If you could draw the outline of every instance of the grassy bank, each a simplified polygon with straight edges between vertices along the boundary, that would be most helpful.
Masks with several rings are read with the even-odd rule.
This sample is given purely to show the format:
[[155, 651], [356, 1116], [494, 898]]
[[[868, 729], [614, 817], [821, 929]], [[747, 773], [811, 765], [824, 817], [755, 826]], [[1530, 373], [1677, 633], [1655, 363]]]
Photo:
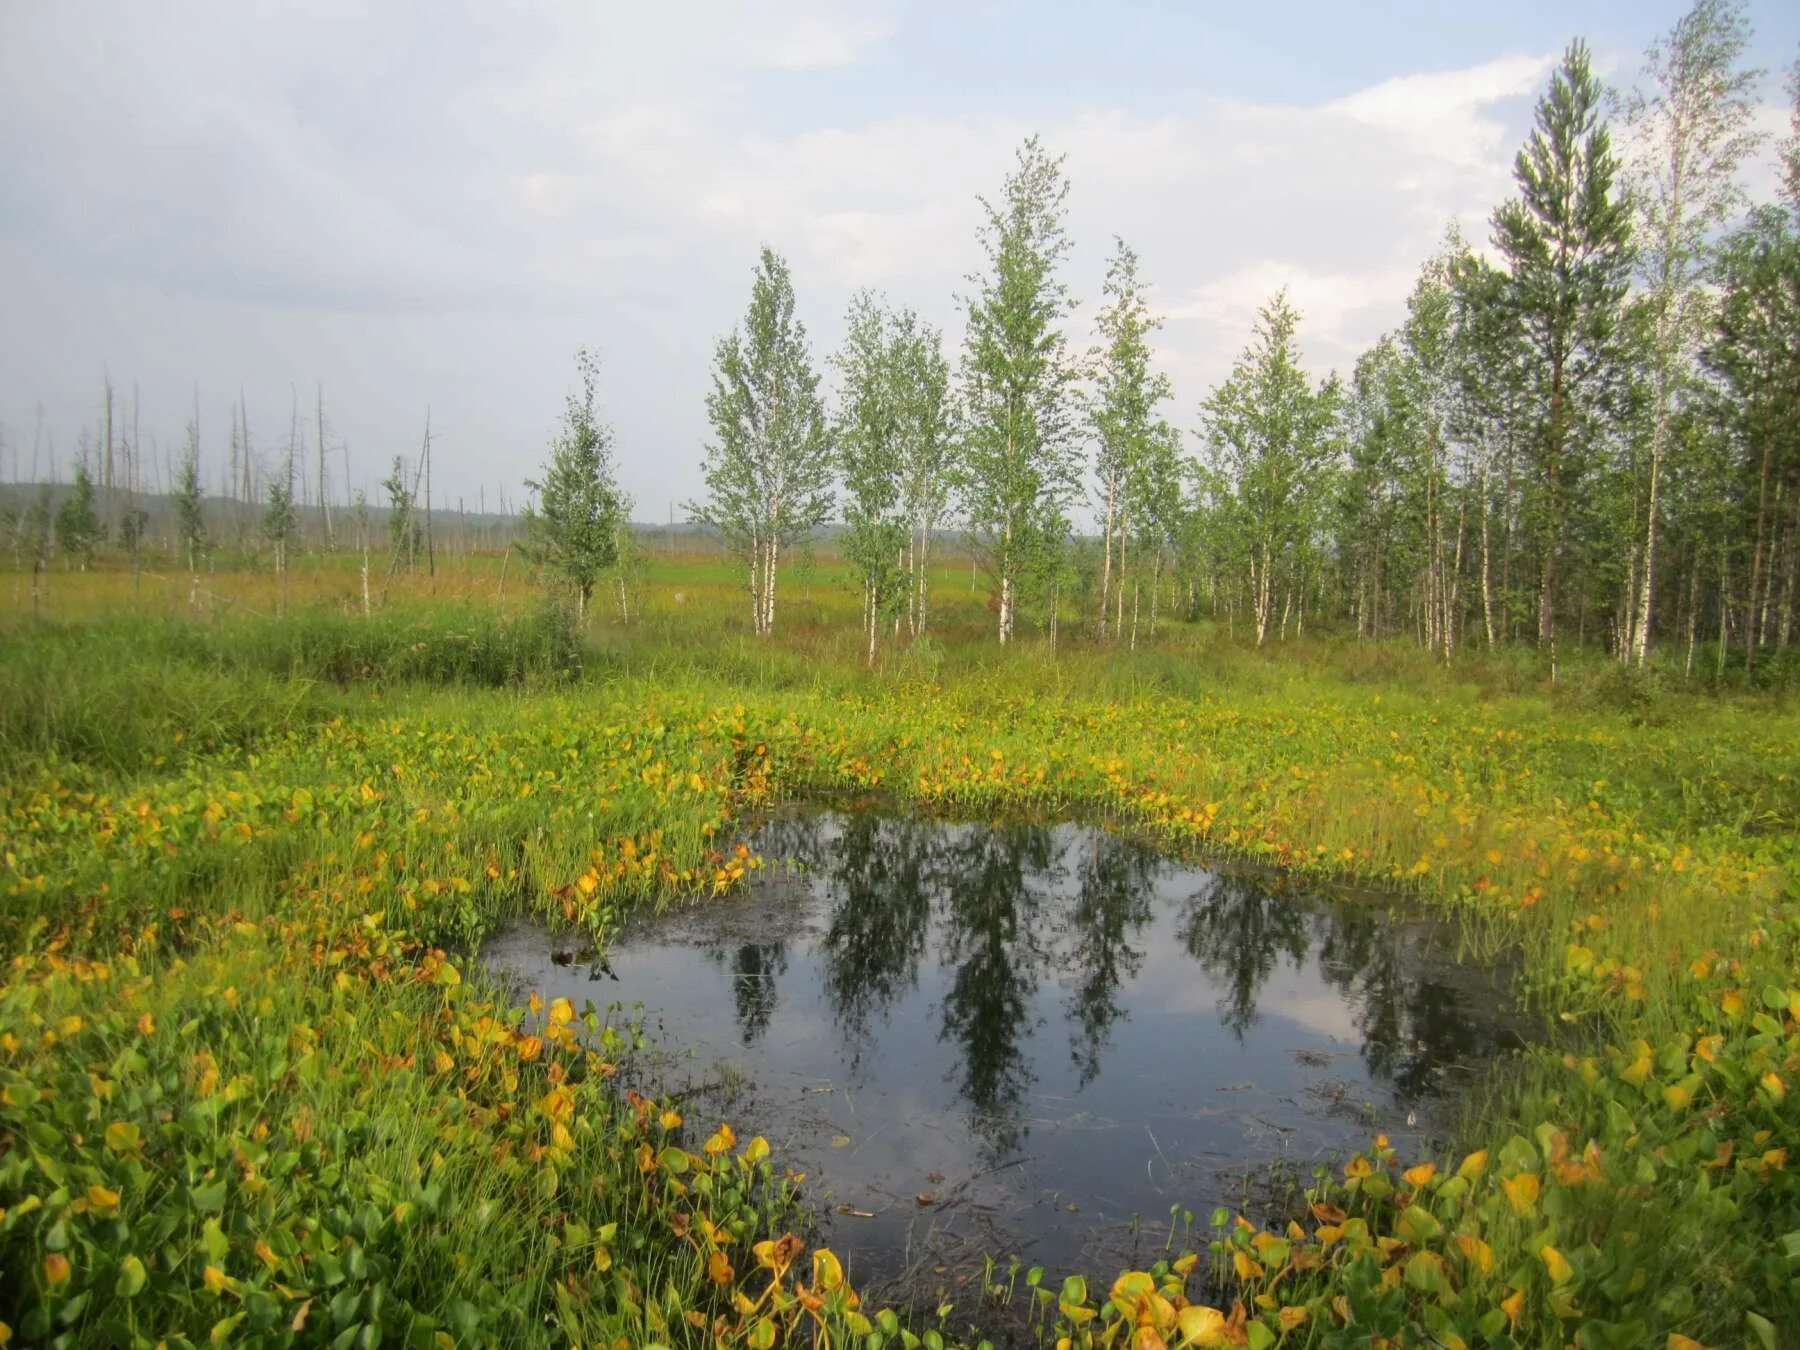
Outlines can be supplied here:
[[920, 1335], [855, 1302], [830, 1256], [777, 1245], [804, 1217], [766, 1144], [611, 1087], [629, 1030], [579, 1035], [580, 1009], [508, 1007], [461, 955], [507, 911], [607, 932], [630, 907], [707, 897], [740, 885], [756, 864], [738, 845], [746, 816], [774, 800], [854, 787], [930, 808], [1082, 810], [1196, 848], [1414, 888], [1463, 918], [1472, 951], [1517, 950], [1529, 997], [1560, 1035], [1513, 1066], [1453, 1157], [1397, 1159], [1376, 1142], [1289, 1228], [1267, 1233], [1225, 1218], [1215, 1249], [1152, 1272], [1049, 1272], [1041, 1300], [1045, 1335], [1199, 1343], [1663, 1344], [1776, 1344], [1800, 1319], [1800, 1199], [1786, 1153], [1800, 1123], [1800, 928], [1792, 898], [1800, 870], [1800, 715], [1776, 701], [1703, 697], [1577, 665], [1550, 689], [1526, 659], [1476, 658], [1448, 674], [1408, 650], [1310, 641], [1271, 655], [1246, 652], [1211, 625], [1167, 624], [1135, 654], [1075, 641], [995, 651], [965, 573], [944, 575], [943, 634], [863, 669], [851, 598], [823, 570], [772, 642], [741, 639], [729, 581], [714, 564], [658, 563], [637, 621], [570, 638], [520, 591], [509, 604], [415, 593], [368, 618], [334, 594], [278, 616], [113, 616], [99, 603], [54, 626], [17, 619], [0, 652], [0, 943], [10, 959], [0, 1000], [0, 1300], [13, 1333], [32, 1343], [331, 1340], [400, 1343], [762, 1344], [807, 1333]]

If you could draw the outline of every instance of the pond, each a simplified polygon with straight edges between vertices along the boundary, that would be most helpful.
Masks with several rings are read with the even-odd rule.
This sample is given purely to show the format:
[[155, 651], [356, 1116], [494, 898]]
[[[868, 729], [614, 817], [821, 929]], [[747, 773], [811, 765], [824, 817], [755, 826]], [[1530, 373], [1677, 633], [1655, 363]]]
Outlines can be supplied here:
[[1202, 1244], [1214, 1205], [1263, 1208], [1381, 1131], [1417, 1148], [1446, 1123], [1459, 1085], [1520, 1039], [1501, 973], [1456, 963], [1453, 930], [1399, 907], [1393, 896], [1335, 897], [1272, 874], [1194, 866], [1104, 829], [1076, 824], [960, 823], [850, 811], [774, 818], [752, 838], [768, 870], [742, 895], [635, 923], [603, 956], [572, 957], [570, 938], [527, 923], [499, 933], [484, 952], [492, 968], [545, 996], [640, 1007], [656, 1053], [631, 1071], [652, 1089], [679, 1094], [701, 1132], [728, 1118], [742, 1137], [762, 1133], [806, 1181], [827, 1241], [868, 1288], [894, 1290], [960, 1283], [987, 1254], [1066, 1271], [1105, 1271], [1162, 1253], [1175, 1205], [1193, 1212]]

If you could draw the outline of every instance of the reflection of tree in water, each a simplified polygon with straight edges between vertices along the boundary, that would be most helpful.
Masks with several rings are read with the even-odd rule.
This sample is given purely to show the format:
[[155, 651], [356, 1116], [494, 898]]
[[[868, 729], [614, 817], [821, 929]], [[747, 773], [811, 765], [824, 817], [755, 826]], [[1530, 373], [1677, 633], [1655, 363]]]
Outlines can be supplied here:
[[1257, 1003], [1266, 982], [1284, 957], [1299, 969], [1316, 950], [1320, 974], [1350, 1003], [1352, 1019], [1363, 1040], [1360, 1052], [1372, 1077], [1392, 1080], [1401, 1094], [1410, 1098], [1426, 1090], [1437, 1067], [1494, 1052], [1517, 1041], [1501, 1029], [1473, 1016], [1457, 987], [1432, 973], [1432, 962], [1389, 921], [1388, 913], [1361, 906], [1325, 905], [1308, 896], [1286, 892], [1256, 879], [1216, 875], [1191, 903], [1181, 929], [1184, 946], [1227, 990], [1220, 1003], [1221, 1019], [1241, 1038], [1257, 1018]]
[[1034, 1078], [1019, 1045], [1028, 1028], [1030, 1004], [1045, 957], [1039, 929], [1040, 892], [1034, 892], [1028, 881], [1052, 882], [1060, 849], [1050, 829], [1025, 826], [1009, 829], [969, 828], [951, 841], [939, 863], [946, 878], [944, 960], [954, 970], [943, 1008], [942, 1036], [962, 1046], [961, 1093], [971, 1108], [971, 1124], [993, 1157], [1014, 1151], [1021, 1137], [1023, 1096]]
[[1064, 932], [1067, 948], [1058, 954], [1058, 965], [1073, 974], [1067, 1013], [1071, 1022], [1071, 1054], [1083, 1088], [1095, 1079], [1114, 1024], [1126, 1015], [1119, 996], [1121, 984], [1137, 975], [1144, 956], [1129, 941], [1153, 916], [1153, 883], [1164, 862], [1149, 847], [1108, 834], [1095, 833], [1077, 868], [1078, 892]]
[[1356, 1025], [1363, 1038], [1361, 1055], [1372, 1077], [1392, 1080], [1402, 1096], [1415, 1097], [1429, 1090], [1439, 1067], [1481, 1059], [1517, 1045], [1517, 1037], [1493, 1019], [1474, 1016], [1462, 990], [1433, 971], [1444, 962], [1425, 953], [1407, 935], [1381, 923], [1383, 915], [1362, 909], [1333, 912], [1333, 922], [1322, 926], [1318, 961], [1325, 978], [1351, 1001]]
[[829, 923], [822, 942], [825, 988], [839, 1022], [858, 1059], [871, 1018], [884, 1011], [893, 1000], [915, 987], [928, 936], [933, 894], [943, 883], [935, 862], [945, 827], [932, 823], [856, 815], [848, 817], [828, 864], [822, 870], [832, 899]]
[[[854, 1064], [861, 1057], [893, 1003], [915, 989], [929, 953], [942, 963], [948, 983], [941, 1010], [940, 1037], [960, 1050], [955, 1085], [991, 1157], [1017, 1148], [1033, 1074], [1024, 1049], [1043, 972], [1063, 971], [1071, 1056], [1082, 1087], [1093, 1081], [1129, 1003], [1124, 988], [1139, 976], [1144, 957], [1139, 938], [1156, 917], [1155, 882], [1165, 863], [1154, 850], [1118, 837], [1073, 828], [963, 826], [852, 813], [842, 817], [789, 817], [765, 826], [757, 845], [772, 861], [793, 861], [811, 873], [829, 908], [817, 950], [824, 989]], [[1428, 1087], [1434, 1066], [1511, 1044], [1506, 1034], [1476, 1020], [1450, 973], [1381, 910], [1328, 903], [1257, 877], [1211, 874], [1178, 918], [1177, 941], [1223, 989], [1219, 1018], [1242, 1039], [1256, 1022], [1266, 984], [1284, 961], [1303, 970], [1316, 958], [1324, 980], [1348, 1000], [1370, 1073], [1411, 1096]], [[776, 978], [787, 969], [789, 950], [782, 940], [719, 946], [713, 954], [733, 976], [738, 1027], [746, 1045], [763, 1035], [776, 1009]]]
[[786, 971], [788, 960], [786, 942], [745, 942], [734, 946], [709, 949], [709, 955], [722, 964], [727, 964], [731, 976], [736, 1019], [742, 1043], [747, 1046], [757, 1041], [768, 1028], [778, 1003], [777, 978]]
[[1283, 956], [1297, 967], [1304, 963], [1310, 948], [1307, 904], [1296, 897], [1279, 894], [1247, 878], [1225, 874], [1207, 874], [1204, 887], [1192, 900], [1179, 932], [1185, 949], [1226, 988], [1219, 1005], [1221, 1021], [1241, 1039], [1256, 1021], [1259, 992]]

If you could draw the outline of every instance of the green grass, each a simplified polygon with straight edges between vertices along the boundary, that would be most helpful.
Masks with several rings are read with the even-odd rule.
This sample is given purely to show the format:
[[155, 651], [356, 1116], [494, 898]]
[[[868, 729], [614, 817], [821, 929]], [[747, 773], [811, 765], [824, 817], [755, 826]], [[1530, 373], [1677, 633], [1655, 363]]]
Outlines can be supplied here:
[[[768, 802], [855, 787], [927, 809], [1095, 812], [1178, 847], [1413, 888], [1461, 920], [1472, 953], [1512, 953], [1556, 1044], [1523, 1054], [1474, 1096], [1458, 1150], [1427, 1177], [1375, 1146], [1292, 1236], [1226, 1227], [1210, 1253], [1222, 1280], [1205, 1296], [1244, 1307], [1233, 1336], [1366, 1344], [1373, 1333], [1494, 1344], [1660, 1344], [1673, 1332], [1730, 1344], [1800, 1322], [1800, 1198], [1781, 1150], [1796, 1133], [1800, 1050], [1796, 996], [1800, 714], [1779, 698], [1688, 693], [1666, 672], [1638, 681], [1597, 657], [1568, 662], [1553, 688], [1528, 653], [1471, 653], [1449, 672], [1413, 648], [1313, 637], [1254, 653], [1209, 622], [1167, 621], [1127, 653], [1065, 622], [1059, 651], [1034, 638], [1002, 652], [965, 567], [937, 577], [938, 632], [864, 667], [854, 597], [829, 561], [784, 584], [780, 632], [750, 639], [733, 575], [717, 560], [652, 559], [638, 619], [573, 635], [519, 585], [501, 607], [491, 559], [365, 618], [342, 590], [289, 595], [285, 615], [120, 614], [117, 576], [56, 578], [72, 617], [51, 623], [17, 611], [0, 652], [0, 944], [12, 960], [0, 998], [0, 1304], [28, 1340], [115, 1344], [166, 1336], [352, 1340], [374, 1326], [391, 1341], [754, 1342], [812, 1324], [806, 1303], [776, 1306], [804, 1275], [839, 1335], [862, 1319], [828, 1269], [775, 1273], [750, 1245], [804, 1221], [772, 1161], [700, 1146], [719, 1122], [668, 1124], [613, 1092], [602, 1056], [571, 1043], [523, 1056], [539, 1020], [504, 1008], [460, 955], [511, 910], [608, 932], [631, 907], [702, 898], [742, 882], [741, 823]], [[1148, 1271], [1104, 1308], [1111, 1271], [1042, 1305], [1078, 1339], [1202, 1296], [1199, 1268]], [[155, 1144], [119, 1151], [106, 1143], [114, 1123]], [[354, 567], [319, 566], [332, 587], [354, 585]]]

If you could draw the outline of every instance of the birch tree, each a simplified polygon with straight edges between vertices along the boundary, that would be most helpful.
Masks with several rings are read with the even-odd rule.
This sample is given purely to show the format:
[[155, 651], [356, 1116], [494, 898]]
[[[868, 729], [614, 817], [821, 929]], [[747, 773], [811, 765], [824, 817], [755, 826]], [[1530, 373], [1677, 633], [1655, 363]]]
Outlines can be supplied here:
[[1690, 382], [1698, 346], [1707, 330], [1711, 297], [1705, 284], [1715, 237], [1744, 202], [1737, 171], [1759, 140], [1752, 126], [1754, 72], [1739, 65], [1750, 36], [1740, 0], [1698, 0], [1667, 36], [1650, 48], [1645, 61], [1650, 90], [1632, 95], [1626, 122], [1633, 135], [1632, 183], [1640, 274], [1653, 319], [1652, 410], [1646, 510], [1636, 609], [1630, 637], [1631, 657], [1642, 666], [1650, 648], [1663, 474], [1672, 418], [1680, 392]]
[[1260, 310], [1253, 337], [1225, 382], [1216, 388], [1203, 406], [1204, 433], [1208, 445], [1214, 497], [1227, 507], [1221, 523], [1234, 534], [1239, 558], [1247, 571], [1257, 646], [1264, 645], [1274, 618], [1279, 585], [1292, 586], [1299, 578], [1297, 566], [1310, 546], [1318, 510], [1327, 495], [1340, 393], [1334, 379], [1315, 387], [1300, 366], [1296, 337], [1300, 317], [1282, 290]]
[[868, 664], [874, 664], [880, 627], [905, 598], [903, 562], [910, 523], [903, 498], [901, 431], [902, 420], [901, 347], [894, 321], [871, 292], [861, 291], [851, 300], [844, 346], [834, 359], [841, 382], [840, 405], [835, 424], [835, 439], [843, 485], [844, 554], [855, 568], [863, 596], [863, 624]]
[[718, 343], [707, 410], [714, 436], [705, 448], [703, 471], [708, 495], [705, 501], [686, 505], [692, 519], [715, 527], [746, 564], [754, 630], [760, 636], [774, 631], [777, 570], [783, 548], [811, 532], [827, 519], [832, 505], [832, 460], [831, 439], [803, 324], [795, 316], [795, 297], [787, 263], [766, 245], [761, 254], [744, 323]]
[[981, 202], [986, 217], [979, 236], [988, 263], [986, 274], [970, 278], [979, 289], [969, 304], [963, 368], [963, 399], [967, 418], [964, 505], [968, 523], [998, 583], [998, 639], [1004, 645], [1014, 634], [1020, 582], [1039, 559], [1060, 549], [1068, 527], [1065, 511], [1077, 484], [1072, 394], [1075, 372], [1061, 324], [1074, 306], [1058, 273], [1070, 247], [1064, 226], [1068, 185], [1060, 158], [1051, 158], [1034, 136], [1021, 147], [998, 203]]
[[953, 486], [962, 471], [957, 456], [957, 427], [950, 385], [950, 368], [938, 329], [917, 319], [911, 310], [903, 310], [894, 320], [894, 370], [898, 424], [902, 507], [908, 523], [905, 564], [907, 576], [907, 619], [912, 637], [922, 636], [927, 627], [929, 600], [929, 570], [933, 541], [947, 513]]
[[1114, 634], [1122, 633], [1128, 542], [1158, 537], [1153, 488], [1166, 483], [1162, 451], [1173, 451], [1172, 432], [1157, 410], [1173, 396], [1167, 376], [1152, 369], [1150, 337], [1161, 323], [1150, 311], [1135, 252], [1117, 238], [1104, 285], [1106, 303], [1096, 319], [1100, 342], [1092, 354], [1095, 389], [1088, 423], [1095, 442], [1102, 554], [1097, 630], [1103, 638], [1108, 633], [1110, 609]]

